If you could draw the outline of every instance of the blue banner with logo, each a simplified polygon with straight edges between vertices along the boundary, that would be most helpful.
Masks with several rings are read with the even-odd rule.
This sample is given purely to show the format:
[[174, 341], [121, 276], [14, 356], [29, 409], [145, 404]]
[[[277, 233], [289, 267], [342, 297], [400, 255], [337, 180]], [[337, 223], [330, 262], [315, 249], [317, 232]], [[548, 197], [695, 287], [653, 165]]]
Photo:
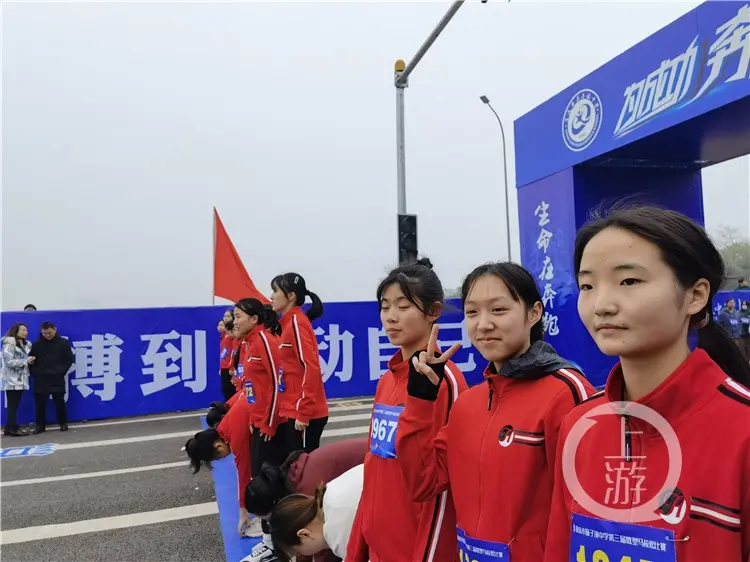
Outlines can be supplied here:
[[[750, 2], [711, 1], [701, 5], [609, 62], [517, 120], [515, 126], [516, 178], [519, 187], [695, 118], [738, 100], [750, 101]], [[652, 143], [647, 150], [654, 157], [655, 153], [671, 151], [674, 158], [687, 158], [693, 165], [702, 158], [710, 158], [710, 143], [683, 143], [689, 136], [684, 131], [671, 143]], [[750, 119], [750, 102], [728, 116], [713, 115], [710, 126], [705, 123], [694, 125], [702, 130], [695, 135], [723, 137], [739, 119]], [[642, 155], [633, 153], [619, 155], [637, 159]], [[723, 158], [742, 155], [742, 151], [734, 155], [722, 154]]]
[[[27, 324], [31, 340], [37, 339], [42, 321], [52, 321], [58, 328], [59, 333], [70, 341], [74, 351], [75, 361], [67, 377], [66, 399], [70, 421], [141, 415], [204, 408], [212, 401], [222, 399], [219, 371], [219, 336], [216, 327], [226, 307], [59, 311], [4, 313], [0, 325], [3, 335], [15, 321]], [[380, 322], [378, 305], [374, 302], [326, 303], [324, 316], [313, 323], [318, 340], [326, 393], [329, 398], [372, 396], [388, 360], [397, 350], [389, 344]], [[453, 302], [454, 310], [441, 317], [440, 346], [448, 347], [459, 341], [463, 347], [454, 358], [469, 382], [481, 381], [485, 362], [471, 346], [462, 322], [459, 303]], [[33, 376], [32, 390], [24, 395], [19, 413], [20, 424], [33, 421]], [[4, 425], [7, 404], [3, 393], [1, 419]], [[49, 400], [48, 419], [55, 420], [54, 409]]]

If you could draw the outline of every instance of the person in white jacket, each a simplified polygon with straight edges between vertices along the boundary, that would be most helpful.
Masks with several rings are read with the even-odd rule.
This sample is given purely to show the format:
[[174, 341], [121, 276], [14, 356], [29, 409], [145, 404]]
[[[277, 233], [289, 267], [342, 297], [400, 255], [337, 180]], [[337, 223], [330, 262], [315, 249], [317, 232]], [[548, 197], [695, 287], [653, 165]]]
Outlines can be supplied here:
[[297, 555], [312, 556], [328, 549], [339, 559], [345, 558], [349, 538], [362, 491], [363, 483], [363, 467], [361, 463], [327, 484], [323, 483], [317, 488], [314, 497], [301, 494], [293, 494], [281, 500], [274, 508], [269, 519], [269, 524], [275, 553], [282, 562], [289, 562]]
[[34, 357], [28, 356], [32, 345], [28, 340], [28, 330], [26, 325], [22, 323], [16, 323], [7, 332], [2, 341], [2, 367], [0, 367], [0, 390], [5, 392], [7, 401], [7, 419], [4, 432], [4, 436], [22, 436], [27, 434], [19, 429], [17, 419], [17, 414], [23, 393], [29, 389], [29, 365], [34, 362]]

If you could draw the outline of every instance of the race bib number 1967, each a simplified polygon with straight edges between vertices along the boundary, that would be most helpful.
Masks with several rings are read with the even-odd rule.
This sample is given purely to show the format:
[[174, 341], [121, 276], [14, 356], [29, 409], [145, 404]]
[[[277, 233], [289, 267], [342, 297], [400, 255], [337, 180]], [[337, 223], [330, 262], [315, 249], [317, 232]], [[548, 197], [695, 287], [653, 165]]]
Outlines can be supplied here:
[[405, 408], [401, 406], [392, 406], [375, 403], [372, 416], [372, 426], [370, 452], [375, 455], [388, 459], [393, 459], [397, 458], [395, 444], [399, 417]]

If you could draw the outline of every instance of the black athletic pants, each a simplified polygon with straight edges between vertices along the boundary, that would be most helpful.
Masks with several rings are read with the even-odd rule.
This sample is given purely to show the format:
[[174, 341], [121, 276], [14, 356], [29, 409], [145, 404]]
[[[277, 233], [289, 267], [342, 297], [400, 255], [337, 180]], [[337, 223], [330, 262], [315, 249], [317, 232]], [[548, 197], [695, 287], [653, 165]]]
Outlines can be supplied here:
[[290, 440], [290, 452], [303, 449], [305, 452], [309, 453], [319, 448], [321, 438], [324, 428], [328, 421], [328, 417], [311, 419], [305, 431], [297, 431], [295, 428], [295, 420], [290, 420], [286, 423], [288, 426], [287, 430]]
[[254, 428], [251, 445], [251, 473], [252, 477], [256, 477], [260, 472], [263, 463], [267, 462], [272, 465], [279, 466], [285, 461], [291, 451], [289, 449], [289, 440], [283, 429], [279, 427], [275, 436], [268, 441], [265, 440], [259, 429]]
[[229, 369], [221, 369], [221, 387], [223, 396], [225, 401], [227, 401], [237, 392], [233, 384], [231, 379], [231, 375]]

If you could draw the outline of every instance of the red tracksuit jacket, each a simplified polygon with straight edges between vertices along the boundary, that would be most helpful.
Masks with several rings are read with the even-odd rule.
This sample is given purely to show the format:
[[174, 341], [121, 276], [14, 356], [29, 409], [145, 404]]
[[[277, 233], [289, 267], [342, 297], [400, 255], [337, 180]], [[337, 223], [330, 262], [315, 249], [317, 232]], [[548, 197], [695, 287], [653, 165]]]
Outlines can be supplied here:
[[233, 346], [234, 338], [230, 334], [226, 333], [221, 335], [220, 344], [220, 369], [232, 369], [232, 357], [234, 345]]
[[253, 394], [249, 399], [255, 402], [251, 418], [252, 424], [266, 434], [274, 436], [280, 420], [278, 398], [278, 375], [280, 364], [278, 355], [279, 349], [279, 337], [259, 326], [250, 332], [248, 339], [248, 348], [245, 358], [244, 369], [245, 383], [250, 382], [251, 386], [245, 390]]
[[238, 400], [230, 409], [216, 428], [219, 434], [227, 443], [233, 453], [238, 475], [239, 501], [240, 507], [245, 507], [244, 492], [251, 479], [251, 424], [252, 406], [245, 400]]
[[234, 363], [236, 366], [236, 370], [232, 380], [237, 391], [244, 390], [245, 376], [244, 372], [248, 346], [248, 341], [250, 334], [248, 333], [245, 337], [240, 340], [236, 340], [233, 358]]
[[[600, 551], [612, 562], [623, 560], [661, 562], [747, 562], [750, 558], [750, 390], [731, 380], [702, 349], [696, 349], [682, 365], [654, 390], [636, 402], [627, 403], [624, 411], [613, 404], [623, 398], [623, 376], [619, 365], [611, 372], [604, 392], [573, 410], [566, 418], [562, 426], [545, 562], [605, 560]], [[619, 511], [614, 519], [632, 521], [646, 513], [640, 522], [620, 523], [605, 521], [582, 505], [598, 510], [579, 493], [574, 500], [564, 478], [561, 466], [563, 436], [571, 440], [567, 447], [576, 447], [569, 434], [574, 424], [599, 406], [605, 414], [596, 413], [595, 422], [577, 426], [586, 430], [575, 449], [575, 472], [582, 489], [594, 503]], [[681, 453], [681, 470], [674, 485], [668, 485], [666, 479], [670, 463], [664, 431], [660, 434], [651, 423], [635, 416], [637, 405], [644, 405], [664, 418], [676, 435]], [[568, 482], [575, 481], [568, 470]]]
[[[402, 361], [400, 350], [389, 362], [389, 369], [378, 382], [371, 421], [370, 449], [365, 458], [363, 491], [349, 540], [346, 561], [353, 562], [452, 562], [457, 559], [457, 548], [454, 510], [450, 495], [446, 492], [423, 502], [413, 502], [400, 468], [404, 461], [395, 455], [396, 431], [400, 432], [398, 416], [407, 400], [408, 361]], [[447, 362], [445, 380], [441, 385], [429, 434], [431, 439], [447, 421], [455, 400], [467, 387], [463, 374], [452, 362]]]
[[328, 417], [328, 408], [320, 364], [317, 340], [311, 323], [300, 307], [295, 307], [281, 317], [282, 334], [280, 339], [281, 381], [284, 389], [281, 393], [281, 416], [307, 423], [312, 419]]
[[589, 382], [547, 344], [541, 341], [533, 344], [527, 353], [508, 362], [499, 375], [491, 363], [485, 371], [486, 384], [478, 385], [461, 394], [451, 412], [449, 421], [434, 439], [432, 433], [437, 403], [410, 396], [400, 421], [397, 448], [405, 481], [415, 500], [427, 500], [449, 488], [454, 500], [462, 562], [477, 559], [476, 548], [484, 548], [495, 553], [494, 559], [507, 559], [509, 553], [511, 562], [541, 562], [542, 558], [553, 485], [553, 470], [558, 432], [564, 416], [595, 392]]

